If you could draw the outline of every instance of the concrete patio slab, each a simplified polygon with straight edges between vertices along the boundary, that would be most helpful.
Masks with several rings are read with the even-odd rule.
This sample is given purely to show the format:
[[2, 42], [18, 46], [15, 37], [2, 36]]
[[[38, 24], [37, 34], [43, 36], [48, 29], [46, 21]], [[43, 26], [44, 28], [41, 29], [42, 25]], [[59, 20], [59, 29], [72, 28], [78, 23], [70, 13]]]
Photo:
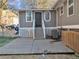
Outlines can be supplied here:
[[32, 54], [39, 53], [37, 54], [42, 53], [45, 51], [43, 50], [47, 50], [47, 53], [73, 53], [73, 51], [64, 45], [63, 44], [62, 42], [53, 42], [51, 43], [52, 40], [35, 40], [27, 38], [19, 38], [11, 42], [3, 47], [0, 48], [0, 54]]

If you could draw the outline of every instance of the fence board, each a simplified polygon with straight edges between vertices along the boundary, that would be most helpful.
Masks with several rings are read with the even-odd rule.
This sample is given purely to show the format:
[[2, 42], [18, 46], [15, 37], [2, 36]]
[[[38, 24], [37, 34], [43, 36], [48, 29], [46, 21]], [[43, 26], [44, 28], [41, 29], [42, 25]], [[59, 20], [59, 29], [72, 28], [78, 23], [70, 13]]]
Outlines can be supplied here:
[[63, 43], [71, 48], [78, 53], [79, 53], [79, 32], [69, 31], [62, 31], [62, 39]]

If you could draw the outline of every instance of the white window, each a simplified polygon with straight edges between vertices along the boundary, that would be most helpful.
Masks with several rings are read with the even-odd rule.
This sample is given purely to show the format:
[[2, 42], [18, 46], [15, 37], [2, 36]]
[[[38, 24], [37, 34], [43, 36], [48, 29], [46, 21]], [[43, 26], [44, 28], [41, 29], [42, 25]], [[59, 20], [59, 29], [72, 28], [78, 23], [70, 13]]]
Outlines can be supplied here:
[[60, 8], [60, 16], [64, 14], [64, 7], [63, 4]]
[[67, 0], [67, 16], [72, 16], [74, 13], [74, 0]]
[[27, 11], [26, 14], [26, 22], [32, 22], [32, 12], [31, 11]]
[[44, 13], [44, 20], [48, 22], [51, 20], [51, 12], [47, 11], [45, 12]]

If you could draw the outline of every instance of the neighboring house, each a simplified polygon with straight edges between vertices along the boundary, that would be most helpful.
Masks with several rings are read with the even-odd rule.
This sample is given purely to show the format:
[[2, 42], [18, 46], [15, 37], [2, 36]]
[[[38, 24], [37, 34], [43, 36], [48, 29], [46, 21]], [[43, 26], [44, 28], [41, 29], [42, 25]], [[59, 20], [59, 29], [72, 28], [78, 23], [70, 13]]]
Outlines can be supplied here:
[[[46, 38], [50, 36], [50, 37], [53, 36], [54, 29], [59, 26], [62, 27], [60, 26], [78, 25], [79, 23], [79, 7], [78, 9], [79, 3], [78, 5], [79, 1], [79, 0], [58, 0], [58, 1], [54, 6], [54, 8], [50, 9], [37, 9], [23, 10], [19, 11], [19, 20], [20, 26], [19, 35], [23, 37], [27, 37], [38, 38]], [[55, 34], [57, 33], [54, 33], [54, 35]]]
[[56, 21], [57, 25], [58, 26], [66, 26], [75, 25], [79, 25], [79, 0], [59, 0], [57, 4], [55, 5], [56, 15], [57, 20], [56, 18], [57, 22]]
[[[42, 39], [47, 37], [48, 36], [52, 36], [52, 29], [51, 31], [52, 27], [56, 27], [56, 11], [45, 6], [48, 6], [46, 5], [47, 1], [46, 3], [45, 0], [43, 1], [41, 0], [41, 2], [38, 0], [40, 5], [40, 7], [37, 3], [36, 5], [37, 6], [31, 9], [27, 9], [29, 8], [22, 10], [20, 10], [19, 13], [19, 25], [20, 23], [19, 28], [19, 34], [21, 37], [25, 37], [38, 38], [38, 39], [42, 38]], [[43, 3], [45, 2], [45, 3], [44, 5]], [[42, 3], [43, 4], [42, 6], [41, 3]], [[54, 3], [56, 3], [55, 1]]]
[[50, 32], [51, 28], [52, 27], [56, 27], [56, 12], [53, 10], [33, 10], [29, 11], [31, 10], [27, 10], [25, 11], [19, 11], [19, 17], [20, 29], [20, 33], [19, 31], [20, 36], [24, 37], [28, 37], [37, 38], [35, 37], [40, 38], [46, 38], [46, 35], [51, 35], [51, 30]]

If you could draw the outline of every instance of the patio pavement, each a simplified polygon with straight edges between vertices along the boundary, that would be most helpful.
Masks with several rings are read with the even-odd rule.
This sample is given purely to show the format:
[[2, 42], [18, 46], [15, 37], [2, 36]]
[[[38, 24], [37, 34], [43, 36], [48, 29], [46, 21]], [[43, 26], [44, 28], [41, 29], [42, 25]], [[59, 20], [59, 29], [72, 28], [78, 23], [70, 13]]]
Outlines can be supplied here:
[[46, 50], [49, 52], [47, 53], [72, 53], [74, 52], [63, 44], [61, 43], [63, 42], [52, 42], [52, 43], [50, 42], [54, 40], [34, 40], [30, 38], [19, 38], [17, 39], [16, 39], [11, 42], [3, 47], [0, 48], [0, 54], [30, 54], [39, 53], [37, 54], [45, 52], [43, 51]]

